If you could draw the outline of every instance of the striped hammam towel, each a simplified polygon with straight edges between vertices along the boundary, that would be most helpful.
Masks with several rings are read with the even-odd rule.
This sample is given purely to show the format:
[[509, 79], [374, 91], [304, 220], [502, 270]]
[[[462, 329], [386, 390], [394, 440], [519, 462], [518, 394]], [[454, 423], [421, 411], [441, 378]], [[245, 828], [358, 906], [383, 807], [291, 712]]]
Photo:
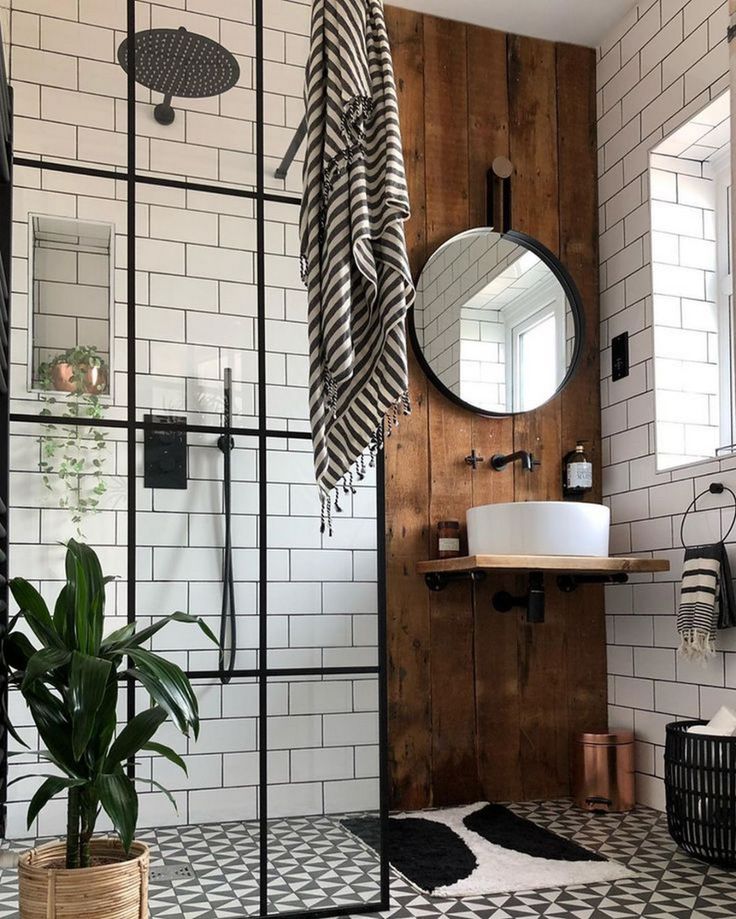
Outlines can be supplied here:
[[687, 548], [685, 553], [677, 627], [680, 638], [679, 653], [689, 659], [704, 662], [715, 654], [715, 644], [716, 630], [736, 626], [736, 609], [729, 561], [724, 543], [720, 542], [715, 544]]
[[310, 364], [310, 413], [316, 477], [322, 500], [322, 530], [331, 529], [331, 508], [339, 510], [338, 489], [353, 490], [353, 476], [363, 477], [366, 461], [373, 465], [376, 453], [402, 413], [409, 413], [405, 315], [415, 296], [402, 228], [409, 208], [391, 56], [381, 0], [314, 0], [305, 92], [307, 134], [300, 225], [302, 275], [307, 287]]

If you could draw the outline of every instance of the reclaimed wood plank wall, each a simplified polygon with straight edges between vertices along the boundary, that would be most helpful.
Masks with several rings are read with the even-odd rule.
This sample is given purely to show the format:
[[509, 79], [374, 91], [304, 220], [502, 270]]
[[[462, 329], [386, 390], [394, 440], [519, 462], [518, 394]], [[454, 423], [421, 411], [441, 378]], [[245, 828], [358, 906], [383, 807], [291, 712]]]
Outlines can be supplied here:
[[[491, 610], [490, 595], [500, 587], [521, 593], [525, 582], [517, 575], [495, 574], [480, 590], [475, 615], [464, 583], [432, 595], [414, 570], [417, 561], [433, 556], [437, 520], [464, 519], [467, 507], [490, 502], [561, 498], [561, 457], [583, 438], [595, 463], [596, 488], [589, 500], [600, 501], [600, 433], [595, 122], [595, 55], [591, 49], [520, 37], [387, 6], [412, 209], [406, 237], [415, 278], [432, 252], [454, 234], [485, 223], [485, 174], [496, 155], [509, 156], [514, 166], [512, 227], [536, 237], [561, 258], [574, 277], [585, 305], [586, 339], [578, 372], [562, 394], [540, 409], [511, 419], [486, 419], [456, 407], [435, 390], [411, 355], [412, 412], [386, 444], [386, 469], [391, 793], [392, 807], [413, 808], [490, 799], [518, 799], [561, 795], [569, 792], [569, 747], [573, 733], [606, 724], [605, 630], [602, 588], [586, 586], [572, 595], [561, 595], [549, 579], [546, 623], [528, 626], [523, 613], [500, 614]], [[532, 475], [516, 467], [497, 474], [486, 464], [473, 473], [463, 460], [472, 448], [485, 457], [515, 449], [530, 449], [543, 463]]]

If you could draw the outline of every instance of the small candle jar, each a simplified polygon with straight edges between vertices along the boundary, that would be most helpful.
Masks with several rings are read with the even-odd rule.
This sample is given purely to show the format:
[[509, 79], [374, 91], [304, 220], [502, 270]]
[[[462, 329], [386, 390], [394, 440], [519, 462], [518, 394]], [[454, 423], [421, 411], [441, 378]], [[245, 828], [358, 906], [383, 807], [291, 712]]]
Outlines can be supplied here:
[[451, 520], [439, 522], [437, 526], [438, 536], [438, 558], [443, 559], [454, 558], [460, 556], [460, 525], [459, 521]]

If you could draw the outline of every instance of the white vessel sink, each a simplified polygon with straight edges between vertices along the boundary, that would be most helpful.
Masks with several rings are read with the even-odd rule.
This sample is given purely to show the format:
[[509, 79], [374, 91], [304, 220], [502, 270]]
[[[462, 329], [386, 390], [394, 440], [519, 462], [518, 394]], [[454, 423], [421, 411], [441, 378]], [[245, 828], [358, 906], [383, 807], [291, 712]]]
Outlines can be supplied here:
[[467, 511], [467, 528], [469, 555], [535, 555], [608, 557], [609, 551], [610, 509], [602, 505], [586, 503], [554, 501], [529, 501], [478, 506]]

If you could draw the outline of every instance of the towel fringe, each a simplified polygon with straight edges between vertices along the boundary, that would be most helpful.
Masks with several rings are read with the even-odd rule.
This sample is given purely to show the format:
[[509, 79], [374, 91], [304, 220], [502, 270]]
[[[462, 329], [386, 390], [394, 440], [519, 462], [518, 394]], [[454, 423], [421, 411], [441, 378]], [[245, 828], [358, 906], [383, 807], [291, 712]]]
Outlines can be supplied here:
[[686, 659], [695, 662], [699, 662], [704, 666], [716, 653], [714, 636], [705, 631], [696, 629], [686, 629], [680, 632], [681, 641], [677, 652]]
[[366, 473], [366, 461], [369, 468], [374, 468], [377, 454], [384, 449], [385, 441], [399, 425], [400, 415], [411, 416], [411, 403], [408, 391], [404, 391], [396, 403], [389, 408], [383, 421], [376, 430], [366, 451], [357, 458], [353, 467], [344, 474], [331, 492], [322, 492], [321, 497], [321, 520], [320, 533], [333, 536], [332, 512], [341, 513], [342, 509], [339, 503], [340, 489], [344, 493], [356, 494], [357, 490], [354, 484], [355, 474], [359, 480], [364, 480]]

